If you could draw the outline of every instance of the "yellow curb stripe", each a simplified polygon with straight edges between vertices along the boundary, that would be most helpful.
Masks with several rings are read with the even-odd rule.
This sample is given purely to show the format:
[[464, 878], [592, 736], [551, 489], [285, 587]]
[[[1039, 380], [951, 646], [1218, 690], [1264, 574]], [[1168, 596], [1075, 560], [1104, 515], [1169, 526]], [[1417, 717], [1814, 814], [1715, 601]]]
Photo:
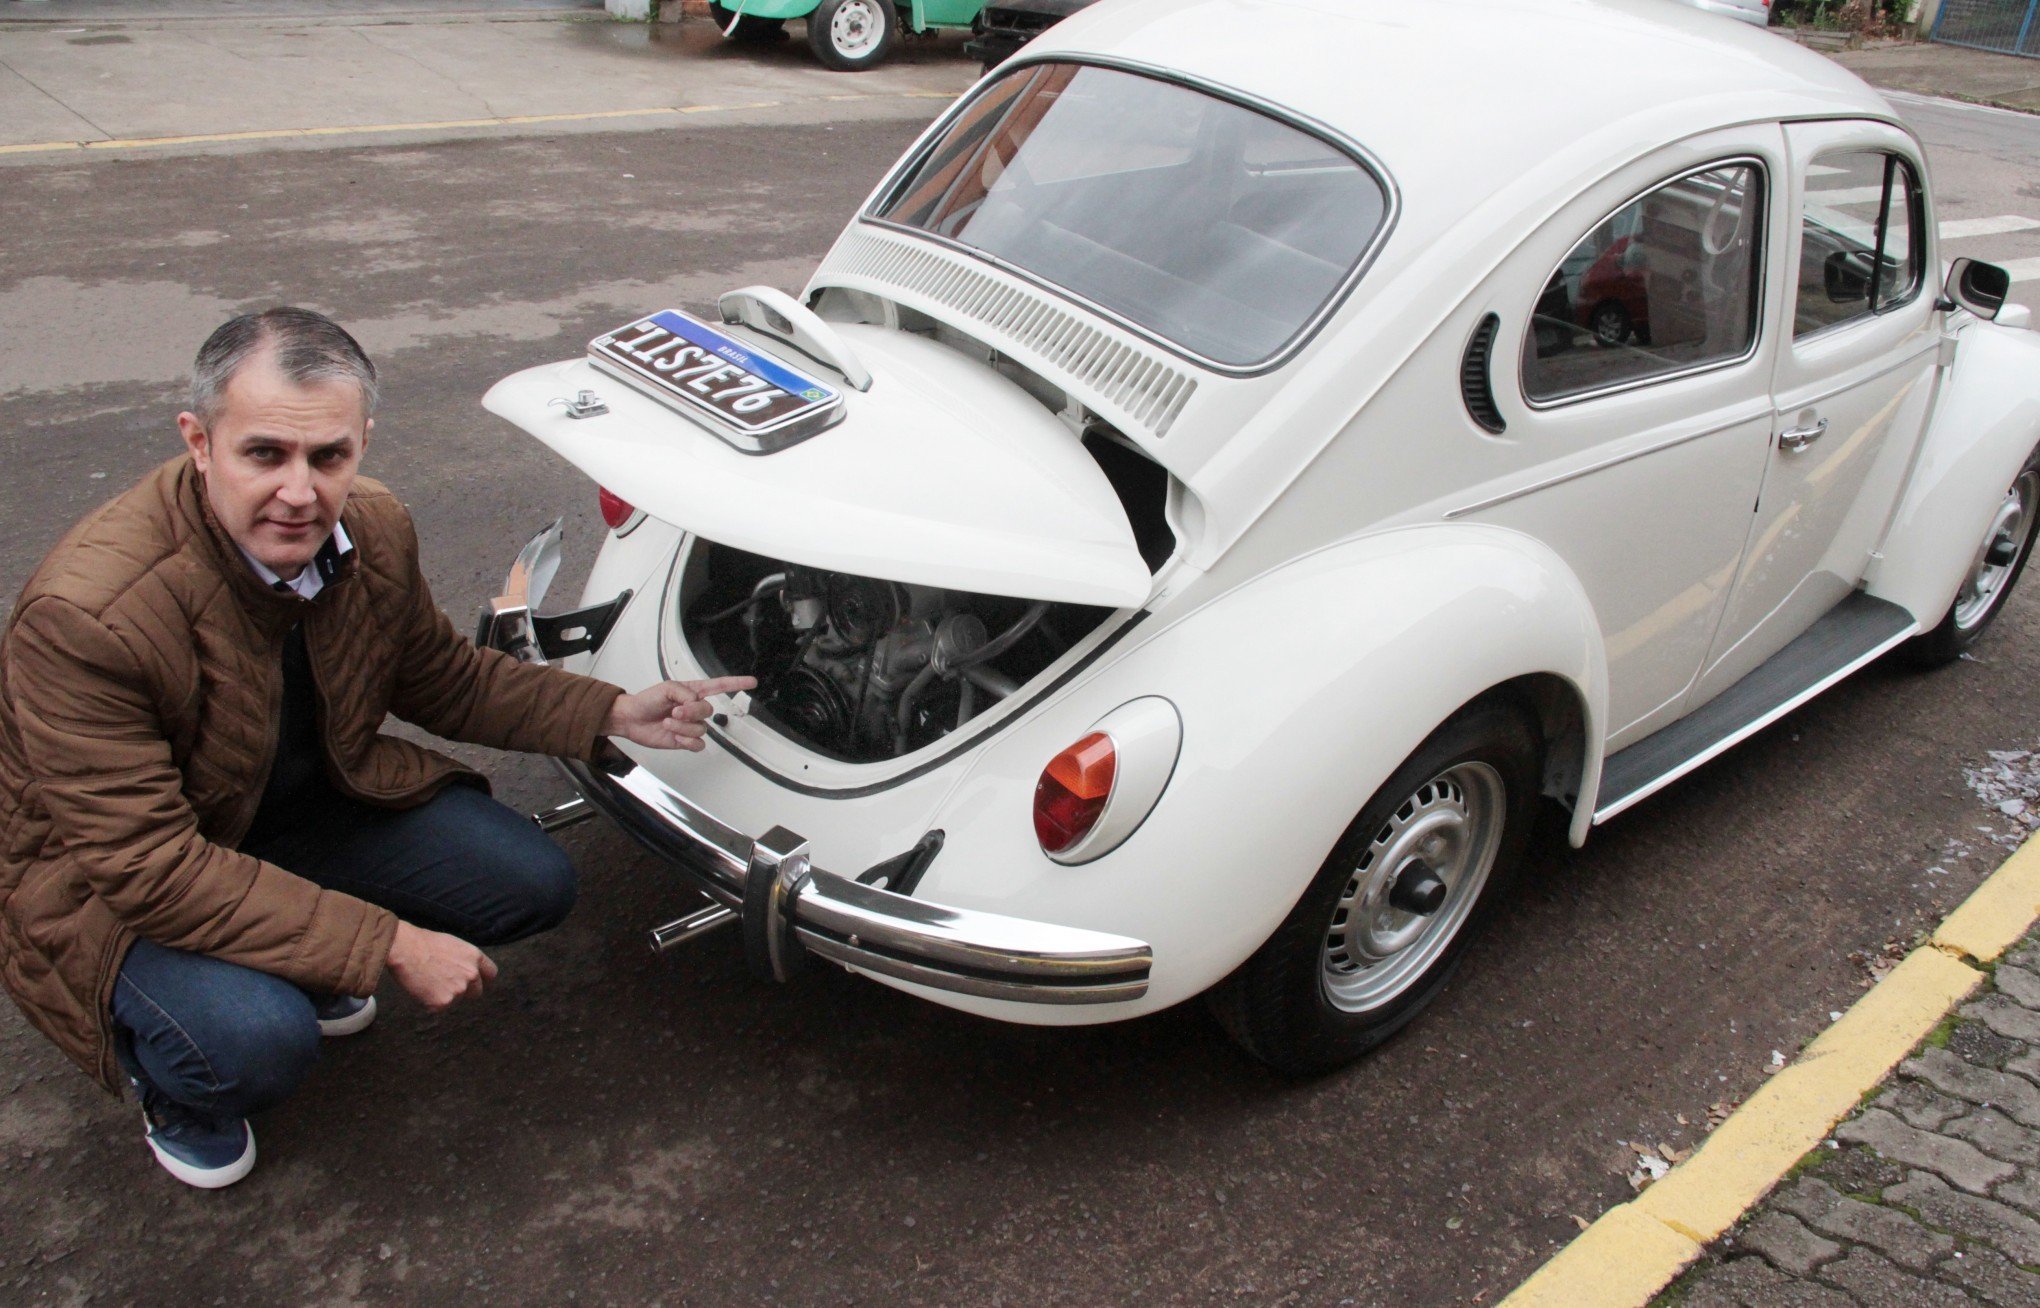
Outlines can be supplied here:
[[1881, 1080], [1939, 1022], [1947, 1011], [1981, 983], [1983, 975], [1933, 947], [1915, 951], [1714, 1131], [1696, 1154], [1635, 1200], [1636, 1208], [1701, 1244], [1718, 1237], [1857, 1106], [1864, 1091]]
[[[491, 116], [478, 118], [348, 126], [270, 129], [146, 138], [43, 142], [0, 146], [0, 155], [43, 153], [80, 150], [100, 151], [327, 137], [437, 131], [723, 113], [785, 107], [788, 101], [760, 101], [746, 103], [654, 107], [552, 114]], [[824, 97], [831, 101], [935, 98], [954, 99], [945, 92], [903, 92], [899, 93], [865, 93]]]
[[1591, 1305], [1643, 1303], [1681, 1269], [1700, 1255], [1700, 1245], [1626, 1205], [1612, 1208], [1502, 1302], [1510, 1308], [1587, 1308]]
[[1699, 1257], [1703, 1246], [1727, 1231], [1835, 1127], [1960, 1002], [1982, 984], [1984, 974], [1955, 955], [1992, 962], [2040, 921], [2040, 835], [2035, 835], [2007, 860], [1943, 923], [1928, 945], [1916, 950], [1715, 1130], [1698, 1151], [1633, 1201], [1609, 1210], [1501, 1302], [1500, 1308], [1639, 1308]]
[[1943, 923], [1931, 939], [1935, 945], [1964, 954], [1982, 963], [1993, 962], [2024, 935], [2029, 924], [2040, 916], [2040, 839], [2030, 839]]

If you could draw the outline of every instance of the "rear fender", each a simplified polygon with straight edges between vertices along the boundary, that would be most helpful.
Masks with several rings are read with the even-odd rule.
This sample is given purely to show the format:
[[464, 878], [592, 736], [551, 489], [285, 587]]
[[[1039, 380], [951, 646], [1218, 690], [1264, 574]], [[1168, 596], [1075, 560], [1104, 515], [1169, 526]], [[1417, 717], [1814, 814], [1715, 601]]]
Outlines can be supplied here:
[[2032, 382], [2040, 373], [2040, 334], [1978, 321], [1963, 331], [1911, 478], [1867, 578], [1867, 592], [1905, 607], [1928, 629], [1950, 608], [1998, 505], [2040, 439], [2040, 396]]
[[[1228, 592], [1105, 665], [987, 748], [943, 806], [949, 843], [919, 892], [935, 900], [1133, 934], [1155, 946], [1155, 971], [1145, 1010], [1203, 991], [1239, 965], [1283, 920], [1357, 810], [1440, 723], [1485, 691], [1527, 678], [1569, 689], [1578, 726], [1582, 793], [1597, 785], [1606, 695], [1605, 653], [1593, 611], [1577, 580], [1556, 555], [1528, 537], [1487, 524], [1449, 524], [1386, 532], [1309, 555]], [[1153, 813], [1121, 847], [1082, 867], [1059, 866], [1041, 855], [1027, 826], [1027, 798], [1043, 765], [1119, 704], [1153, 694], [1173, 702], [1184, 724], [1179, 762]], [[992, 1008], [995, 1016], [1043, 1019]]]

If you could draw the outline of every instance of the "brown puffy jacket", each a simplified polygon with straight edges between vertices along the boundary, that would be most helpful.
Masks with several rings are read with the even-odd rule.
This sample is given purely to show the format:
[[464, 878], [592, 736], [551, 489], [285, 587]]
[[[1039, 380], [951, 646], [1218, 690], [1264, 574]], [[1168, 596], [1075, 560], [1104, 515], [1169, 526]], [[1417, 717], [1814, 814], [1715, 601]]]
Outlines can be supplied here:
[[313, 602], [266, 588], [216, 523], [189, 458], [175, 459], [74, 527], [31, 577], [0, 640], [0, 978], [32, 1022], [112, 1091], [123, 1083], [112, 1050], [108, 1000], [125, 951], [137, 936], [249, 966], [319, 991], [365, 995], [377, 984], [397, 922], [391, 913], [236, 851], [261, 797], [277, 744], [283, 638], [301, 620], [318, 695], [329, 780], [343, 793], [385, 807], [417, 805], [453, 779], [478, 777], [446, 756], [378, 731], [389, 713], [441, 736], [502, 748], [591, 758], [619, 688], [474, 648], [436, 607], [418, 566], [416, 536], [406, 511], [382, 485], [357, 480], [341, 517], [355, 548]]

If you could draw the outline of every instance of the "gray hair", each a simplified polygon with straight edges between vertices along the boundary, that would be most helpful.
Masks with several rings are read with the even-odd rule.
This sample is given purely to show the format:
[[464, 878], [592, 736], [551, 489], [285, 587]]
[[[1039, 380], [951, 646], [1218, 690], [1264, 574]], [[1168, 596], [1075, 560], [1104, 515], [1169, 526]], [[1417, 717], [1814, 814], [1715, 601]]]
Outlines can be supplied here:
[[247, 361], [265, 348], [273, 349], [276, 365], [285, 378], [299, 386], [331, 380], [352, 381], [360, 390], [364, 420], [373, 416], [378, 398], [377, 370], [357, 341], [333, 320], [310, 309], [280, 307], [236, 317], [217, 328], [201, 347], [195, 359], [190, 409], [209, 430], [221, 414], [227, 387]]

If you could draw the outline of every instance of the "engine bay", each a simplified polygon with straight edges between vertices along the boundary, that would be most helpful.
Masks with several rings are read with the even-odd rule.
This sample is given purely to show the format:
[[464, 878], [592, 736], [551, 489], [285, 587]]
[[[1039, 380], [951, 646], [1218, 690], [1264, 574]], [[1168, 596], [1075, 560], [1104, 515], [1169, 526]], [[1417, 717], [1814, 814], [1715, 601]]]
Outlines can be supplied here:
[[697, 659], [713, 675], [754, 675], [753, 713], [809, 748], [846, 762], [875, 762], [902, 756], [958, 729], [1032, 679], [1109, 616], [1111, 609], [974, 594], [793, 565], [697, 538], [690, 551], [680, 590], [681, 629]]

